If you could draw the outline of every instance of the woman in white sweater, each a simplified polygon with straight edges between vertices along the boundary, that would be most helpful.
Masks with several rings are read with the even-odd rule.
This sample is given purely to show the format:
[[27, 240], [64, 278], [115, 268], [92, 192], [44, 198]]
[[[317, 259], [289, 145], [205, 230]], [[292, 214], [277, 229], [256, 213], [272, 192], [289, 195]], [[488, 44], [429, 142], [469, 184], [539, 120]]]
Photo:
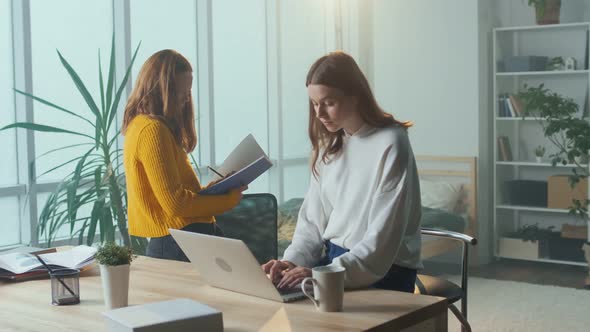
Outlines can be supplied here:
[[350, 288], [373, 287], [400, 291], [413, 292], [417, 269], [422, 267], [420, 259], [421, 238], [420, 231], [421, 209], [419, 182], [415, 161], [406, 130], [412, 123], [398, 121], [379, 107], [365, 77], [352, 57], [342, 52], [334, 52], [320, 58], [311, 67], [306, 80], [309, 97], [309, 134], [312, 145], [312, 174], [309, 188], [299, 212], [297, 224], [292, 243], [285, 251], [283, 260], [272, 260], [262, 266], [280, 288], [295, 287], [304, 277], [311, 276], [311, 267], [323, 265], [338, 265], [346, 268], [345, 287]]

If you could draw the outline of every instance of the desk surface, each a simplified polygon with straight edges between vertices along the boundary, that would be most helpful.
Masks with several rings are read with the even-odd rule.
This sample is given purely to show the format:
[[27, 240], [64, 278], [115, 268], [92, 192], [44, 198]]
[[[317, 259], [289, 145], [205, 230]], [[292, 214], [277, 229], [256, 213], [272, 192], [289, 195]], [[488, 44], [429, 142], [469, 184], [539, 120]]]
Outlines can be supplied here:
[[[265, 329], [274, 330], [279, 326], [284, 329], [295, 331], [341, 331], [374, 329], [399, 330], [440, 315], [446, 315], [446, 299], [382, 290], [362, 290], [345, 292], [343, 313], [321, 313], [316, 311], [310, 300], [302, 300], [294, 303], [284, 304], [215, 288], [205, 284], [199, 279], [198, 272], [188, 263], [161, 260], [140, 256], [131, 265], [129, 300], [130, 305], [180, 298], [189, 298], [206, 304], [223, 312], [225, 331], [244, 331]], [[103, 331], [106, 325], [102, 313], [105, 309], [99, 272], [97, 267], [83, 273], [80, 282], [81, 304], [72, 306], [52, 306], [49, 279], [34, 280], [17, 283], [0, 281], [0, 313], [1, 329], [20, 331], [45, 331], [56, 330], [79, 331]]]

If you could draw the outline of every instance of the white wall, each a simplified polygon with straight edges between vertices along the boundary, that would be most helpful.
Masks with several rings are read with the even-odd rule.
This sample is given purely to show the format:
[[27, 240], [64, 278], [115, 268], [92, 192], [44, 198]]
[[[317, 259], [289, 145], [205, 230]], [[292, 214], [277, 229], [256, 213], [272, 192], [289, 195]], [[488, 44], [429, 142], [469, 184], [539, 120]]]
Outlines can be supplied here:
[[[478, 254], [480, 263], [488, 261], [491, 255], [492, 184], [490, 179], [493, 173], [492, 142], [492, 86], [491, 82], [492, 62], [492, 31], [493, 27], [529, 25], [535, 25], [534, 9], [524, 0], [453, 0], [443, 1], [421, 0], [411, 1], [389, 0], [372, 0], [369, 4], [357, 5], [361, 9], [370, 6], [369, 14], [358, 19], [359, 42], [349, 49], [360, 56], [359, 63], [369, 70], [367, 75], [372, 82], [378, 100], [385, 110], [402, 120], [410, 120], [416, 122], [410, 133], [415, 154], [478, 156], [478, 213], [479, 237]], [[563, 0], [561, 11], [561, 23], [590, 21], [590, 0]], [[363, 49], [371, 49], [372, 53], [362, 52]]]
[[462, 156], [476, 156], [478, 152], [478, 35], [478, 21], [477, 2], [472, 0], [435, 1], [429, 0], [400, 1], [376, 0], [373, 9], [373, 39], [374, 88], [378, 100], [385, 110], [401, 120], [410, 120], [415, 122], [415, 127], [409, 130], [415, 154], [423, 154]]
[[[488, 144], [480, 139], [480, 127], [487, 121], [481, 115], [487, 114], [487, 62], [481, 58], [489, 52], [486, 38], [490, 19], [485, 19], [489, 14], [487, 1], [459, 0], [440, 1], [424, 0], [408, 1], [374, 0], [372, 11], [372, 41], [362, 41], [367, 44], [372, 43], [372, 56], [370, 61], [366, 61], [372, 69], [369, 75], [373, 80], [375, 94], [382, 107], [399, 119], [413, 121], [416, 125], [409, 131], [415, 155], [460, 156], [478, 156], [478, 169], [485, 170], [486, 157], [480, 158], [480, 144]], [[478, 236], [481, 242], [477, 249], [478, 262], [488, 262], [491, 250], [488, 239], [490, 224], [490, 210], [484, 203], [490, 194], [485, 190], [488, 186], [481, 174], [478, 178]], [[450, 261], [457, 261], [455, 256]]]

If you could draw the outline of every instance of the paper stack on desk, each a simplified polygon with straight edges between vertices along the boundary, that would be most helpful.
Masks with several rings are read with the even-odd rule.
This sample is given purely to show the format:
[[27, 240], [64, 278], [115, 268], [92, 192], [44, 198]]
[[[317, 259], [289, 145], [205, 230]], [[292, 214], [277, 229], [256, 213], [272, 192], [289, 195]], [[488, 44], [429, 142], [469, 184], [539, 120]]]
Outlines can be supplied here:
[[168, 331], [182, 332], [197, 331], [223, 331], [223, 321], [221, 312], [213, 308], [190, 299], [176, 299], [174, 300], [149, 303], [111, 310], [103, 313], [107, 320], [107, 330], [111, 332], [140, 332], [147, 331], [151, 332]]

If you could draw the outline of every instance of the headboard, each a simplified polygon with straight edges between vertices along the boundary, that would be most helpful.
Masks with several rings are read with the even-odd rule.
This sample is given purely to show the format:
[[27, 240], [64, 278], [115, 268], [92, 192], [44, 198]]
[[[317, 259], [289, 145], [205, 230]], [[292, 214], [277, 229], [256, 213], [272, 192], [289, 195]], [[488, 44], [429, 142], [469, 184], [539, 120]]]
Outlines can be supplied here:
[[433, 156], [429, 155], [417, 155], [416, 157], [419, 175], [424, 178], [445, 179], [443, 180], [461, 184], [463, 197], [460, 203], [464, 205], [467, 216], [467, 225], [465, 233], [475, 237], [477, 230], [477, 176], [476, 157]]

